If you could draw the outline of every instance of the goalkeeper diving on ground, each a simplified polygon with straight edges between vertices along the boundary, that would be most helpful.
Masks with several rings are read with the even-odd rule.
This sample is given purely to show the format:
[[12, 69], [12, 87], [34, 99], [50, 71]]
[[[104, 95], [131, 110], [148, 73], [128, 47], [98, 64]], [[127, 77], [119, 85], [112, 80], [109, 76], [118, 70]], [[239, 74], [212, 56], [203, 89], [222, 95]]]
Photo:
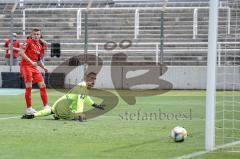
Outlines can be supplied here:
[[91, 106], [97, 109], [104, 110], [105, 105], [96, 104], [91, 98], [88, 94], [89, 89], [91, 89], [95, 84], [96, 78], [96, 74], [97, 73], [91, 72], [87, 74], [85, 81], [81, 82], [70, 91], [66, 94], [57, 100], [53, 105], [53, 106], [48, 109], [44, 109], [36, 112], [37, 113], [31, 114], [24, 114], [21, 119], [32, 119], [37, 117], [41, 117], [51, 115], [56, 119], [77, 120], [81, 122], [85, 120], [86, 120], [86, 118], [83, 113], [84, 104], [85, 105]]

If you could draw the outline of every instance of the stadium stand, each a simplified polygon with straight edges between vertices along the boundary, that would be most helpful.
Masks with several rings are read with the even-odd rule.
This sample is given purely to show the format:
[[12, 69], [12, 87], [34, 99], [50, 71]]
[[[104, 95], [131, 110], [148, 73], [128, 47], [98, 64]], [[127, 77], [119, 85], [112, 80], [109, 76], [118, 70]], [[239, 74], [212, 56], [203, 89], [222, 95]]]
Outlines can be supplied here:
[[[154, 0], [136, 0], [132, 1], [120, 0], [102, 0], [94, 2], [92, 8], [96, 8], [89, 11], [88, 16], [88, 53], [93, 54], [103, 59], [105, 65], [111, 65], [111, 56], [115, 53], [123, 52], [128, 55], [128, 60], [132, 62], [141, 62], [144, 64], [153, 64], [159, 61], [160, 44], [161, 34], [161, 10], [159, 10], [164, 4], [164, 0], [160, 1]], [[18, 7], [14, 14], [14, 27], [16, 32], [23, 35], [23, 12], [25, 12], [25, 35], [28, 35], [31, 28], [36, 27], [42, 28], [45, 39], [50, 43], [61, 43], [61, 55], [59, 58], [55, 57], [51, 57], [50, 48], [45, 60], [46, 65], [59, 65], [65, 60], [84, 53], [84, 36], [85, 28], [84, 9], [80, 10], [81, 19], [80, 32], [77, 36], [77, 18], [78, 8], [84, 8], [88, 5], [87, 1], [59, 1], [62, 3], [47, 1], [42, 1], [38, 3], [26, 0], [24, 5]], [[167, 4], [168, 9], [164, 11], [164, 63], [170, 65], [206, 65], [207, 59], [208, 13], [208, 0], [169, 0]], [[0, 3], [1, 12], [0, 13], [0, 39], [2, 45], [9, 36], [10, 26], [10, 11], [13, 4], [10, 0], [9, 3]], [[226, 32], [226, 29], [230, 29], [228, 39], [224, 38], [218, 42], [230, 42], [234, 40], [231, 34], [231, 28], [227, 28], [228, 20], [228, 9], [227, 4], [222, 1], [220, 5], [221, 6], [220, 13], [221, 17], [219, 21], [220, 26], [219, 31], [219, 36]], [[104, 44], [108, 41], [113, 41], [117, 43], [125, 39], [132, 40], [132, 46], [124, 50], [118, 47], [113, 50], [104, 50]], [[136, 8], [139, 18], [138, 34], [136, 36]], [[4, 52], [1, 48], [0, 64], [4, 64]], [[25, 38], [24, 36], [19, 39], [23, 42]], [[64, 8], [72, 8], [65, 11]], [[154, 7], [158, 7], [158, 9], [152, 9]]]

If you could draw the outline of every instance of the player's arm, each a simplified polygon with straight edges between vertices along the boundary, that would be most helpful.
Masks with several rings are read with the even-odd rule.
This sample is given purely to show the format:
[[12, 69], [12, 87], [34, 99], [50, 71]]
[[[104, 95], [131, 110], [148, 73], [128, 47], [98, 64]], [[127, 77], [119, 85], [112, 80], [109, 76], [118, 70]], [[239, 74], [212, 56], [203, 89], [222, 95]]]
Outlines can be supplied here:
[[19, 51], [19, 48], [13, 47], [13, 50]]
[[89, 93], [87, 93], [88, 91], [86, 82], [82, 82], [78, 84], [78, 87], [80, 91], [80, 97], [82, 93], [85, 94], [84, 100], [84, 104], [85, 103], [89, 106], [91, 106], [98, 109], [103, 110], [104, 110], [105, 105], [97, 104], [92, 100], [90, 96], [86, 95]]
[[90, 96], [86, 96], [84, 99], [86, 104], [89, 106], [91, 106], [97, 109], [104, 110], [105, 108], [104, 109], [105, 105], [97, 104], [92, 100]]
[[48, 70], [44, 64], [41, 58], [38, 62], [38, 65], [43, 69], [44, 69], [45, 72], [48, 72]]
[[30, 63], [34, 66], [37, 66], [38, 65], [37, 62], [34, 62], [25, 54], [23, 49], [21, 48], [16, 48], [17, 51], [18, 49], [20, 56], [21, 56]]
[[4, 46], [4, 50], [7, 51], [9, 50], [9, 48]]
[[41, 37], [40, 41], [45, 45], [43, 46], [48, 47], [48, 43], [43, 39]]

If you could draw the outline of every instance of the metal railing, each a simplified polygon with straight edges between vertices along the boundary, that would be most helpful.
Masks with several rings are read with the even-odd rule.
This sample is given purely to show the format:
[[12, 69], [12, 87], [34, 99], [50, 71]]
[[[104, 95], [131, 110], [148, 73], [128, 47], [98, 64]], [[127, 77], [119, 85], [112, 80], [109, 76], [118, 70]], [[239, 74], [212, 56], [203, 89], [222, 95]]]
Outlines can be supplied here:
[[[159, 62], [159, 47], [160, 43], [132, 43], [132, 47], [124, 50], [120, 49], [111, 50], [113, 51], [105, 50], [104, 47], [105, 43], [89, 43], [90, 50], [88, 50], [89, 54], [93, 54], [97, 57], [103, 58], [108, 56], [110, 57], [116, 53], [125, 53], [128, 57], [132, 55], [137, 57], [140, 56], [148, 58], [149, 57], [154, 58], [153, 61], [148, 62], [155, 62], [157, 66]], [[171, 57], [172, 61], [168, 61], [168, 63], [174, 63], [176, 59], [180, 57], [184, 58], [190, 56], [190, 57], [195, 56], [200, 57], [199, 62], [207, 62], [203, 61], [203, 57], [207, 57], [207, 48], [208, 42], [196, 42], [188, 43], [184, 42], [172, 43], [164, 43], [165, 46], [182, 46], [175, 48], [171, 47], [165, 49], [165, 56]], [[217, 63], [219, 67], [223, 65], [228, 62], [235, 62], [226, 59], [232, 56], [240, 58], [239, 52], [240, 46], [240, 42], [218, 42]], [[63, 57], [64, 55], [67, 59], [73, 56], [83, 55], [84, 51], [84, 48], [66, 49], [66, 46], [73, 48], [76, 46], [80, 47], [84, 45], [84, 43], [61, 43], [62, 48], [61, 52]], [[51, 49], [49, 47], [46, 58], [49, 58], [51, 53], [50, 52]], [[187, 63], [197, 62], [190, 59], [184, 62]], [[0, 53], [3, 55], [6, 52], [2, 49], [0, 49]], [[147, 62], [145, 61], [141, 61], [137, 60], [134, 62]], [[142, 45], [147, 46], [143, 49], [139, 46], [144, 46]], [[5, 43], [0, 43], [1, 47]], [[98, 61], [96, 59], [96, 65], [98, 65]], [[106, 62], [111, 62], [110, 60]], [[190, 55], [185, 55], [188, 54]], [[54, 60], [56, 59], [51, 59]]]
[[[76, 27], [76, 39], [79, 39], [82, 29], [81, 22], [82, 24], [82, 11], [86, 10], [86, 8], [27, 8], [23, 10], [23, 21], [22, 19], [23, 25], [23, 29], [22, 27], [23, 32], [23, 36], [27, 35], [26, 34], [26, 11], [30, 11], [34, 12], [39, 11], [57, 11], [61, 10], [63, 11], [65, 10], [70, 11], [68, 10], [76, 11], [77, 26]], [[129, 8], [91, 8], [89, 10], [93, 11], [102, 10], [133, 10], [135, 11], [134, 22], [134, 39], [137, 39], [139, 34], [139, 26], [140, 20], [139, 22], [140, 16], [140, 14], [139, 14], [141, 10], [152, 10], [150, 11], [157, 10], [163, 10], [163, 8], [161, 7], [141, 7], [137, 8], [133, 7]], [[198, 35], [198, 11], [201, 9], [208, 9], [208, 7], [168, 7], [164, 8], [164, 12], [166, 12], [168, 10], [178, 10], [180, 9], [193, 10], [193, 22], [192, 26], [193, 30], [193, 39], [196, 39], [196, 35]], [[227, 20], [227, 30], [228, 34], [230, 34], [231, 22], [231, 9], [228, 7], [221, 7], [218, 9], [224, 9], [228, 11]]]

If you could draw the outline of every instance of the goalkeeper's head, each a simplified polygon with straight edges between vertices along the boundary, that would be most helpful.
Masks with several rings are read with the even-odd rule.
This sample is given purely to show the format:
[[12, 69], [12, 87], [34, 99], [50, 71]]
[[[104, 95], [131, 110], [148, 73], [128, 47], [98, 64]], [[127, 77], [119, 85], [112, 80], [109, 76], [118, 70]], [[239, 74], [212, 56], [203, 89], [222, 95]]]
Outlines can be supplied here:
[[93, 72], [91, 72], [87, 74], [86, 79], [86, 83], [88, 88], [92, 88], [95, 84], [97, 74]]

